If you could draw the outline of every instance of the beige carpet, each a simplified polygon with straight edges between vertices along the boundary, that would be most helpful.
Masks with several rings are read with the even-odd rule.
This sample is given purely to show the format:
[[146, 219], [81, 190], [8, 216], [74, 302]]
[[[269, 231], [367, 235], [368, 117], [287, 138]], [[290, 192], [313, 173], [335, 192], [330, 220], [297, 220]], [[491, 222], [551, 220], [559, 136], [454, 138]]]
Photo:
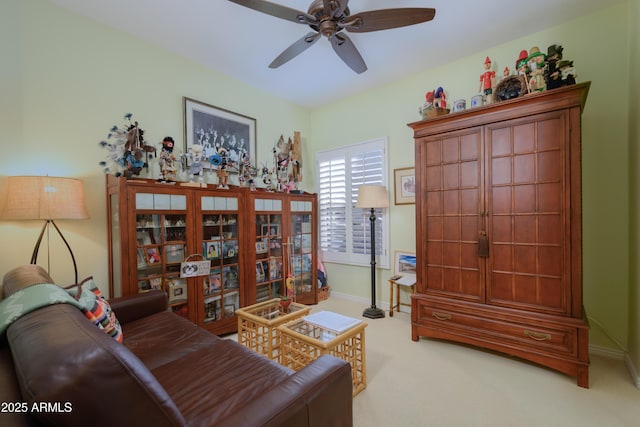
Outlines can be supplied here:
[[[640, 391], [634, 385], [622, 361], [591, 355], [590, 389], [579, 388], [572, 377], [510, 357], [458, 344], [422, 338], [419, 342], [411, 341], [409, 313], [397, 313], [383, 319], [365, 319], [369, 325], [366, 329], [367, 388], [354, 398], [354, 426], [479, 426], [510, 426], [525, 427], [530, 426], [587, 427], [640, 426]], [[347, 299], [333, 296], [313, 307], [313, 311], [328, 310], [359, 318], [365, 306]]]

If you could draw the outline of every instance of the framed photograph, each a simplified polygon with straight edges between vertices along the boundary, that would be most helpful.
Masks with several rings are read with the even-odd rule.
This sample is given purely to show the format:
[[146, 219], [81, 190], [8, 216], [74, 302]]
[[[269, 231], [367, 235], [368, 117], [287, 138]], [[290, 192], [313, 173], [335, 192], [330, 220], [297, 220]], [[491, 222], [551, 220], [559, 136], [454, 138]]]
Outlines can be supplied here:
[[147, 265], [158, 265], [161, 263], [161, 259], [160, 254], [158, 247], [154, 246], [153, 247], [149, 247], [145, 249], [146, 261]]
[[241, 159], [242, 153], [248, 153], [253, 166], [257, 164], [256, 153], [256, 119], [226, 110], [192, 99], [183, 97], [184, 109], [184, 129], [185, 153], [194, 145], [201, 145], [203, 149], [203, 169], [213, 168], [208, 159], [217, 152], [217, 148], [224, 148], [228, 154], [229, 161], [236, 162]]
[[262, 262], [258, 261], [257, 263], [256, 261], [256, 281], [257, 283], [261, 283], [265, 281], [266, 277], [265, 276], [264, 266], [263, 266]]
[[220, 256], [220, 243], [216, 241], [212, 242], [207, 242], [203, 243], [204, 247], [204, 254], [205, 258], [210, 260], [213, 259], [218, 259]]
[[394, 256], [395, 264], [394, 271], [395, 275], [410, 276], [416, 277], [416, 257], [415, 253], [406, 252], [402, 251], [395, 251]]
[[151, 240], [150, 236], [147, 231], [137, 231], [136, 235], [137, 239], [137, 244], [138, 246], [142, 246], [151, 244]]
[[256, 254], [263, 254], [268, 252], [268, 246], [267, 239], [263, 239], [259, 241], [256, 241], [255, 246], [256, 250]]
[[394, 202], [396, 205], [409, 204], [415, 204], [415, 167], [409, 167], [405, 168], [394, 169], [394, 185], [395, 189], [394, 194], [395, 195]]
[[183, 254], [184, 252], [184, 248], [182, 244], [171, 244], [165, 246], [165, 251], [166, 263], [178, 263], [182, 262], [184, 258]]
[[187, 286], [185, 281], [181, 280], [169, 279], [167, 282], [168, 288], [169, 302], [170, 304], [182, 302], [186, 302], [187, 298]]

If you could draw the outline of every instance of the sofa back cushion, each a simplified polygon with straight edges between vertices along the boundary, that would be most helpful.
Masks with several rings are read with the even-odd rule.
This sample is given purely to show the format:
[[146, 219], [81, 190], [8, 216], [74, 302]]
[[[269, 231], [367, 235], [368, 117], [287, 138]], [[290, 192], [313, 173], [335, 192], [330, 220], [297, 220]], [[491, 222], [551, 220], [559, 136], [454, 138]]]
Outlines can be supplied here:
[[100, 420], [101, 425], [141, 425], [170, 426], [185, 425], [185, 421], [170, 397], [140, 360], [125, 347], [104, 333], [86, 319], [79, 309], [69, 304], [58, 304], [45, 307], [21, 317], [8, 328], [7, 335], [23, 400], [30, 405], [44, 405], [41, 411], [30, 411], [42, 423], [52, 425], [73, 425], [84, 426], [91, 420]]

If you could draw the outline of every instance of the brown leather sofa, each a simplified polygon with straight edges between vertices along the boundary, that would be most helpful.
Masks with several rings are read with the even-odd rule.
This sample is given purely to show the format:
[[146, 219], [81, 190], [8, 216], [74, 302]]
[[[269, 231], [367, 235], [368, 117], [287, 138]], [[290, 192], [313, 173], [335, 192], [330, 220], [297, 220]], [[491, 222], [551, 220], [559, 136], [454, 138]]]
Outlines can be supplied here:
[[[298, 372], [287, 369], [230, 340], [220, 338], [167, 311], [167, 298], [163, 292], [156, 291], [109, 301], [123, 327], [124, 341], [120, 344], [86, 319], [79, 309], [69, 304], [49, 305], [31, 312], [14, 321], [0, 341], [0, 425], [119, 426], [352, 426], [352, 389], [350, 364], [334, 357], [324, 356]], [[54, 283], [44, 270], [29, 264], [5, 273], [3, 284], [5, 298], [18, 289], [38, 283]]]

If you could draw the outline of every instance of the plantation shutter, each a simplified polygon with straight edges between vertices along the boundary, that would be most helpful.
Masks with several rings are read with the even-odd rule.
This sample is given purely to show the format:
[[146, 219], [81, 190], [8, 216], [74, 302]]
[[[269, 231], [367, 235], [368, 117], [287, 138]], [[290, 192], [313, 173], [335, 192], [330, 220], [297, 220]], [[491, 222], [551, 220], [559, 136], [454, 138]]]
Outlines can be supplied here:
[[[326, 261], [359, 265], [370, 264], [370, 209], [355, 208], [359, 187], [364, 184], [375, 184], [387, 186], [386, 153], [386, 138], [316, 153], [320, 236], [320, 248]], [[384, 211], [377, 208], [375, 226], [376, 254], [381, 256], [380, 267], [388, 267], [388, 220]]]

